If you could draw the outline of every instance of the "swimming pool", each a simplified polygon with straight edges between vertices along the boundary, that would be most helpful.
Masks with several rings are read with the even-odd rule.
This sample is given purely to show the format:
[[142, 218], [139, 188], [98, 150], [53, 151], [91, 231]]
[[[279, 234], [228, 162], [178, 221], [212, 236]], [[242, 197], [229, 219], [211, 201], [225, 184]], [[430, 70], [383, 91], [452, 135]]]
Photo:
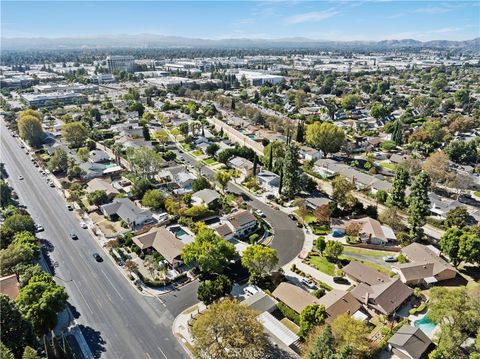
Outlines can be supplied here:
[[428, 337], [432, 337], [434, 331], [437, 326], [438, 325], [430, 321], [426, 315], [425, 316], [418, 320], [414, 321], [414, 326], [422, 330]]

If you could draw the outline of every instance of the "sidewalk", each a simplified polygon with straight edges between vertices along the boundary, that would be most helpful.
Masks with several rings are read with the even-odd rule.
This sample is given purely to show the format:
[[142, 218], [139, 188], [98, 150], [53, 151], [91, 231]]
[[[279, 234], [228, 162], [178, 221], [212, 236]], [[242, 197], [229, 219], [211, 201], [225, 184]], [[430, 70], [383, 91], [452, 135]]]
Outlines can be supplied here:
[[205, 310], [207, 308], [201, 301], [193, 306], [186, 309], [175, 318], [172, 327], [172, 332], [179, 342], [187, 352], [192, 358], [194, 357], [193, 353], [193, 349], [194, 341], [189, 330], [189, 323], [193, 316]]

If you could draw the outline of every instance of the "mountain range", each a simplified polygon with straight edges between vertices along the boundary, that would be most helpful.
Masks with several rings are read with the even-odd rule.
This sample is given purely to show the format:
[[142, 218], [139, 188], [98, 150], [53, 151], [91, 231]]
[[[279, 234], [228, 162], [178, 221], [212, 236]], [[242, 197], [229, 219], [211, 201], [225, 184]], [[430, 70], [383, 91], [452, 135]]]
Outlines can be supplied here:
[[151, 34], [138, 34], [132, 35], [121, 34], [117, 35], [103, 35], [87, 37], [61, 37], [57, 38], [37, 37], [31, 37], [1, 38], [1, 50], [58, 49], [79, 49], [84, 48], [88, 49], [101, 48], [306, 48], [332, 50], [370, 50], [410, 48], [423, 48], [456, 49], [475, 52], [480, 52], [480, 37], [470, 40], [460, 41], [438, 40], [424, 42], [412, 39], [373, 41], [340, 41], [318, 40], [301, 37], [273, 39], [251, 39], [247, 38], [219, 39], [207, 39]]

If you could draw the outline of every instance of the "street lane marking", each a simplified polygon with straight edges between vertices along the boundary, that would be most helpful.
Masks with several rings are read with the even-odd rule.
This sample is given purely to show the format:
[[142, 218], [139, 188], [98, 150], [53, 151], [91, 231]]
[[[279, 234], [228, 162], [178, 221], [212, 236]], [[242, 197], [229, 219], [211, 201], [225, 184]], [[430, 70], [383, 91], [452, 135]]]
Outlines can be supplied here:
[[157, 347], [161, 353], [164, 357], [165, 359], [169, 359], [168, 358], [160, 347], [157, 346]]
[[116, 288], [109, 278], [103, 270], [100, 271], [105, 275], [105, 277], [107, 280], [111, 285], [115, 291], [119, 296], [122, 300], [124, 300], [123, 296], [120, 293]]
[[86, 299], [78, 286], [74, 280], [73, 283], [77, 289], [79, 293], [83, 299], [92, 315], [93, 315], [93, 311], [89, 304], [88, 303]]

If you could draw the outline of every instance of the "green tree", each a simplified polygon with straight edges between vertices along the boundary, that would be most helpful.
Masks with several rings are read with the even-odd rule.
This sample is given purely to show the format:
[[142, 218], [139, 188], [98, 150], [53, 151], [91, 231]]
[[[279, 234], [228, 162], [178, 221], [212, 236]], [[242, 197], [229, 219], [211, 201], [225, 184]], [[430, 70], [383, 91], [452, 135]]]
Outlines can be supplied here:
[[35, 276], [30, 279], [27, 285], [21, 288], [17, 301], [19, 307], [25, 318], [31, 322], [37, 334], [41, 335], [46, 334], [55, 327], [57, 320], [57, 315], [65, 308], [68, 297], [63, 287], [55, 283], [51, 277], [41, 276]]
[[430, 176], [425, 172], [423, 171], [415, 177], [411, 187], [411, 193], [409, 197], [408, 220], [410, 227], [410, 234], [412, 238], [419, 240], [423, 237], [423, 231], [422, 227], [426, 224], [426, 217], [428, 216], [430, 209], [430, 201], [428, 195], [430, 187]]
[[445, 152], [449, 157], [451, 161], [461, 164], [465, 164], [476, 163], [478, 160], [478, 154], [476, 141], [470, 140], [472, 141], [455, 140], [451, 141], [445, 149]]
[[23, 318], [21, 313], [14, 301], [9, 299], [6, 295], [0, 293], [0, 309], [1, 313], [0, 320], [0, 326], [2, 333], [1, 337], [2, 342], [16, 357], [20, 357], [25, 346], [34, 344], [34, 337], [31, 324]]
[[328, 122], [315, 122], [307, 126], [306, 131], [306, 138], [308, 143], [315, 148], [321, 150], [326, 156], [331, 153], [334, 153], [339, 151], [345, 139], [345, 134], [343, 129], [339, 128], [333, 124]]
[[226, 188], [228, 183], [231, 179], [232, 177], [230, 173], [228, 171], [224, 170], [220, 170], [214, 174], [214, 179], [219, 185], [222, 191], [224, 192]]
[[1, 235], [2, 239], [0, 243], [1, 248], [6, 248], [11, 242], [16, 234], [25, 231], [32, 233], [35, 233], [35, 223], [29, 215], [25, 214], [21, 214], [17, 213], [19, 214], [14, 214], [5, 219], [4, 223], [1, 227]]
[[300, 184], [301, 167], [298, 160], [298, 148], [294, 145], [288, 145], [283, 163], [283, 174], [282, 189], [281, 193], [288, 198], [290, 198], [297, 194], [300, 189]]
[[152, 184], [151, 183], [148, 179], [142, 178], [135, 182], [132, 189], [132, 193], [135, 198], [139, 199], [143, 198], [144, 194], [150, 189], [152, 188]]
[[225, 359], [233, 353], [238, 353], [237, 358], [244, 359], [251, 358], [253, 353], [264, 353], [268, 343], [267, 338], [262, 325], [256, 318], [259, 313], [244, 305], [240, 304], [234, 300], [227, 299], [213, 304], [207, 309], [195, 320], [191, 329], [192, 334], [195, 340], [195, 344], [194, 348], [196, 356], [200, 358], [221, 359]]
[[201, 176], [199, 177], [197, 177], [192, 183], [192, 191], [195, 192], [199, 191], [203, 189], [210, 189], [211, 187], [210, 183], [205, 177]]
[[230, 293], [232, 289], [232, 283], [228, 277], [224, 275], [219, 275], [216, 279], [212, 280], [206, 280], [201, 282], [198, 288], [197, 293], [197, 298], [201, 301], [206, 305], [209, 305]]
[[304, 339], [312, 329], [316, 326], [321, 324], [325, 321], [326, 315], [325, 306], [316, 304], [312, 304], [305, 307], [300, 314], [300, 330], [299, 335]]
[[188, 123], [184, 122], [186, 123], [181, 123], [179, 126], [179, 130], [181, 134], [185, 137], [189, 136], [188, 135], [189, 129]]
[[66, 152], [63, 148], [56, 148], [52, 156], [50, 158], [47, 165], [49, 170], [53, 173], [63, 173], [67, 171], [68, 167], [68, 156]]
[[20, 137], [27, 142], [32, 146], [37, 147], [44, 141], [45, 135], [41, 123], [40, 116], [33, 115], [23, 112], [21, 112], [17, 120], [17, 124]]
[[221, 238], [212, 229], [207, 228], [200, 229], [193, 242], [186, 245], [182, 251], [182, 259], [186, 264], [197, 263], [203, 272], [221, 273], [223, 269], [235, 255], [235, 248], [233, 244]]
[[356, 201], [351, 192], [355, 188], [352, 182], [341, 176], [337, 176], [332, 182], [333, 192], [332, 197], [336, 202], [339, 206], [345, 209], [351, 209], [355, 205]]
[[343, 99], [341, 101], [342, 107], [346, 110], [351, 110], [355, 109], [355, 108], [360, 100], [361, 100], [360, 96], [352, 94], [350, 94], [343, 97]]
[[344, 250], [342, 243], [339, 242], [334, 240], [330, 240], [326, 242], [324, 253], [325, 256], [330, 258], [337, 259], [343, 252], [343, 248]]
[[87, 196], [87, 198], [90, 203], [94, 205], [99, 206], [108, 202], [108, 196], [105, 190], [97, 190], [96, 191], [90, 192]]
[[392, 187], [392, 191], [390, 196], [387, 201], [389, 205], [394, 206], [398, 208], [404, 208], [406, 205], [406, 196], [405, 192], [407, 187], [409, 183], [409, 173], [405, 169], [401, 167], [397, 167], [395, 174], [395, 176]]
[[1, 359], [15, 359], [14, 354], [5, 346], [3, 342], [0, 342], [0, 347]]
[[356, 320], [349, 314], [345, 313], [338, 316], [335, 319], [332, 323], [332, 329], [336, 343], [340, 346], [347, 345], [353, 349], [355, 355], [359, 357], [367, 356], [370, 348], [369, 335], [369, 330], [368, 326], [364, 321]]
[[132, 157], [129, 162], [130, 162], [132, 171], [138, 176], [145, 179], [150, 180], [159, 172], [165, 162], [161, 154], [157, 153], [154, 149], [147, 147], [142, 147], [135, 150]]
[[392, 133], [391, 139], [399, 146], [400, 145], [402, 145], [403, 141], [403, 124], [401, 120], [399, 119], [400, 120], [396, 120], [393, 128]]
[[282, 168], [283, 162], [285, 155], [285, 146], [282, 142], [275, 141], [268, 144], [264, 149], [264, 155], [261, 159], [262, 164], [266, 167], [271, 171], [278, 173], [280, 172], [280, 168]]
[[250, 246], [243, 252], [241, 261], [243, 266], [249, 270], [251, 276], [263, 276], [269, 273], [278, 264], [278, 260], [277, 253], [276, 249], [270, 247], [259, 245]]
[[142, 204], [145, 206], [150, 207], [154, 209], [159, 209], [163, 207], [164, 206], [165, 198], [164, 194], [158, 190], [154, 189], [153, 189], [146, 191], [142, 199]]
[[472, 227], [469, 228], [465, 227], [462, 234], [459, 239], [459, 255], [462, 260], [466, 262], [471, 263], [480, 264], [480, 230], [476, 227]]
[[12, 196], [12, 190], [9, 186], [7, 182], [0, 180], [0, 203], [2, 210], [6, 207], [11, 203], [12, 199], [11, 194]]
[[86, 147], [82, 147], [77, 150], [77, 155], [79, 159], [83, 162], [85, 162], [88, 160], [89, 156], [89, 149]]
[[62, 136], [66, 142], [68, 142], [71, 147], [77, 148], [83, 146], [85, 142], [88, 137], [89, 131], [82, 122], [72, 122], [63, 125], [62, 130]]
[[469, 213], [465, 207], [457, 207], [448, 211], [445, 223], [446, 227], [451, 227], [455, 226], [461, 228], [466, 226], [469, 217]]
[[319, 236], [315, 241], [315, 246], [318, 251], [322, 254], [324, 253], [326, 246], [326, 242], [324, 238], [325, 237]]
[[331, 326], [327, 324], [320, 334], [315, 340], [312, 346], [307, 355], [307, 359], [334, 359], [335, 349], [335, 341], [332, 330]]
[[210, 157], [214, 157], [216, 153], [219, 149], [220, 148], [218, 144], [217, 143], [213, 143], [209, 145], [208, 145], [206, 149], [206, 154], [210, 156]]
[[23, 352], [22, 359], [42, 359], [42, 357], [38, 355], [37, 351], [31, 347], [30, 346], [26, 346]]
[[457, 105], [461, 107], [465, 107], [470, 101], [470, 93], [468, 89], [463, 88], [458, 90], [454, 93], [454, 98]]
[[370, 115], [375, 118], [377, 119], [381, 119], [390, 114], [390, 111], [383, 105], [377, 102], [373, 104], [370, 110]]

